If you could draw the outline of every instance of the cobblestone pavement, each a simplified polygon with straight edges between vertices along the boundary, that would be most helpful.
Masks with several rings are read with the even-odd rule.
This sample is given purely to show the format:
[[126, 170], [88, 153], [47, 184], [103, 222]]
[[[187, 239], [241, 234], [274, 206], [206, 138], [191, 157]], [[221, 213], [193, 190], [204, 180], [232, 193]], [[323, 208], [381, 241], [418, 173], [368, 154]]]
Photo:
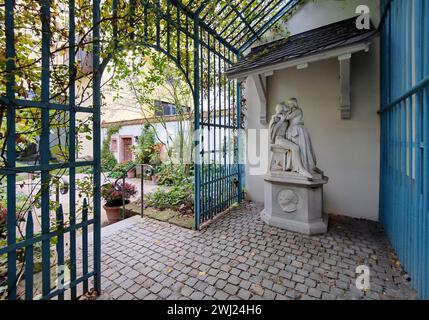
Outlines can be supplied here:
[[[124, 229], [103, 238], [102, 275], [102, 294], [99, 299], [330, 299], [416, 299], [416, 294], [410, 287], [408, 280], [380, 227], [376, 223], [341, 217], [331, 217], [329, 232], [321, 236], [305, 236], [265, 225], [259, 218], [260, 207], [250, 204], [246, 204], [223, 217], [202, 232], [196, 232], [145, 218]], [[371, 271], [370, 278], [371, 289], [365, 292], [356, 289], [356, 267], [360, 265], [368, 265]]]

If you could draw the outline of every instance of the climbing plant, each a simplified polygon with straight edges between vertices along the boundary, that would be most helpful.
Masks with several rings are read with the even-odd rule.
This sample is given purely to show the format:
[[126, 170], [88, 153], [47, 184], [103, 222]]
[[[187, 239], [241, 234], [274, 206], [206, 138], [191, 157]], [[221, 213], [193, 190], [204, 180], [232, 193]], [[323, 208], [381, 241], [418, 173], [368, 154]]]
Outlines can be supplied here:
[[101, 152], [101, 168], [103, 172], [110, 171], [117, 165], [117, 161], [113, 153], [110, 148], [110, 144], [111, 142], [112, 136], [120, 132], [121, 126], [116, 125], [110, 126], [112, 127], [107, 128], [106, 134], [103, 140]]

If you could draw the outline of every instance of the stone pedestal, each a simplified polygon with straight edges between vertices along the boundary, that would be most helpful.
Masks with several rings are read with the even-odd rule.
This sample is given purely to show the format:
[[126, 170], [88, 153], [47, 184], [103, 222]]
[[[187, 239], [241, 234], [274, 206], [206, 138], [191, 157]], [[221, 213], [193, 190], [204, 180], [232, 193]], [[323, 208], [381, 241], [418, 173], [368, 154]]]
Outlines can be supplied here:
[[312, 181], [292, 173], [282, 173], [278, 175], [272, 173], [265, 176], [265, 208], [261, 213], [261, 219], [269, 225], [292, 231], [310, 235], [321, 234], [327, 232], [328, 222], [328, 217], [323, 215], [323, 185], [328, 182], [328, 178], [321, 176]]

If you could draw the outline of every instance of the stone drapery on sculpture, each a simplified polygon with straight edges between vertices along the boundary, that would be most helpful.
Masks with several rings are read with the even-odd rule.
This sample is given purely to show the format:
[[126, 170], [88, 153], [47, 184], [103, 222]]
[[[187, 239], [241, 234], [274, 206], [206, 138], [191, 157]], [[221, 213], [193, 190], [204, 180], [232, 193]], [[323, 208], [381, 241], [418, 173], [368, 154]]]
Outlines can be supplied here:
[[298, 107], [298, 102], [296, 98], [290, 98], [287, 103], [282, 102], [276, 106], [276, 112], [270, 123], [271, 150], [273, 153], [270, 168], [270, 173], [295, 173], [308, 179], [320, 179], [324, 174], [316, 167], [316, 159], [308, 131], [304, 125], [302, 109]]

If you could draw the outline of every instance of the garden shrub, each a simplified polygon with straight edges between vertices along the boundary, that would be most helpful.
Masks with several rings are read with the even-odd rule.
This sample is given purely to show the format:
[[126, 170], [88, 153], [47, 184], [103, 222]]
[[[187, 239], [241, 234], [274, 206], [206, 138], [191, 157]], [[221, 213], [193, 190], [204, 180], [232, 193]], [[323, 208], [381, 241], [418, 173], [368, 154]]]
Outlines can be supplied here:
[[159, 150], [158, 143], [156, 143], [155, 130], [151, 124], [146, 123], [143, 127], [142, 131], [137, 142], [137, 144], [134, 148], [136, 158], [136, 162], [142, 164], [153, 164], [157, 162], [159, 157]]
[[117, 179], [123, 177], [124, 174], [126, 174], [126, 172], [134, 166], [134, 162], [132, 161], [128, 161], [126, 162], [120, 163], [115, 165], [114, 168], [111, 169], [111, 172], [109, 172], [108, 177], [111, 178]]
[[158, 178], [158, 184], [165, 186], [175, 186], [184, 183], [191, 182], [193, 179], [193, 166], [190, 166], [178, 164], [162, 164], [157, 167], [156, 174]]
[[189, 182], [176, 185], [169, 190], [165, 190], [160, 188], [153, 193], [148, 195], [146, 199], [146, 203], [148, 206], [156, 208], [162, 210], [168, 209], [172, 209], [178, 211], [182, 213], [193, 213], [194, 199], [194, 184], [192, 183]]

